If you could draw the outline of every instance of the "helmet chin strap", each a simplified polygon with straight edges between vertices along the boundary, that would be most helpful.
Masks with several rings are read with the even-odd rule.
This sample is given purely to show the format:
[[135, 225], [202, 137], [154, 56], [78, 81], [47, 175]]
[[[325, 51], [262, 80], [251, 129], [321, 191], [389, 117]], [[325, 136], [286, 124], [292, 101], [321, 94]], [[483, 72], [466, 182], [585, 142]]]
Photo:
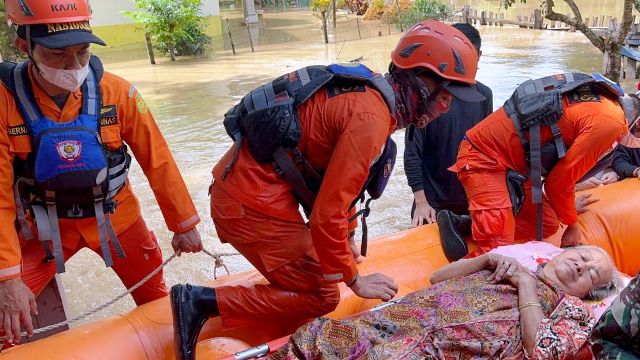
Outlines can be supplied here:
[[426, 83], [412, 70], [405, 70], [393, 68], [387, 78], [394, 90], [396, 98], [396, 117], [398, 128], [404, 128], [410, 125], [414, 125], [418, 127], [425, 127], [431, 120], [428, 113], [430, 104], [435, 100], [441, 90], [439, 87], [434, 91], [430, 91]]
[[31, 36], [31, 25], [24, 25], [25, 27], [25, 38], [27, 45], [27, 55], [33, 65], [38, 72], [40, 72], [40, 70], [36, 62], [33, 57], [33, 44]]

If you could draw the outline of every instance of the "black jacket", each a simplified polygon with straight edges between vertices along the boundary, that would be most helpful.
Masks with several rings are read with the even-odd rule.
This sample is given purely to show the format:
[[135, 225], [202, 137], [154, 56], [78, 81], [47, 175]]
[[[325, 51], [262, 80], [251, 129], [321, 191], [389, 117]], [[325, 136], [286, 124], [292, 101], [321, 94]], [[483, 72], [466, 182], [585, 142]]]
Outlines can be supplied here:
[[640, 149], [633, 148], [629, 148], [618, 144], [614, 152], [613, 162], [612, 166], [615, 171], [621, 179], [633, 176], [633, 171], [638, 167], [640, 167]]
[[424, 190], [429, 204], [435, 209], [468, 209], [468, 202], [463, 187], [454, 173], [446, 169], [456, 162], [459, 145], [467, 131], [479, 122], [493, 112], [493, 98], [492, 91], [484, 84], [477, 82], [477, 88], [485, 96], [486, 100], [478, 103], [464, 103], [454, 98], [449, 112], [440, 116], [422, 129], [415, 129], [413, 141], [409, 141], [407, 137], [410, 131], [406, 129], [404, 157], [404, 167], [408, 182], [413, 192]]

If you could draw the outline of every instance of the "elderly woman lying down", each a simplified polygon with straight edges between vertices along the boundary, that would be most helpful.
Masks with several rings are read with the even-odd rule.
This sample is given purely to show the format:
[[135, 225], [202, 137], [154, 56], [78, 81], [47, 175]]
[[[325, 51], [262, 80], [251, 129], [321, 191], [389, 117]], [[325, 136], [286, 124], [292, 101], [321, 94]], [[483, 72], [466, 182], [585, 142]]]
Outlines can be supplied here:
[[591, 308], [579, 299], [602, 299], [615, 289], [617, 273], [610, 258], [604, 250], [589, 245], [565, 250], [550, 261], [533, 272], [519, 264], [515, 259], [491, 252], [476, 258], [454, 262], [435, 272], [431, 278], [432, 286], [409, 294], [398, 302], [374, 312], [368, 312], [346, 320], [319, 318], [297, 330], [286, 346], [272, 355], [273, 359], [520, 359], [565, 359], [577, 352], [587, 340], [595, 322]]

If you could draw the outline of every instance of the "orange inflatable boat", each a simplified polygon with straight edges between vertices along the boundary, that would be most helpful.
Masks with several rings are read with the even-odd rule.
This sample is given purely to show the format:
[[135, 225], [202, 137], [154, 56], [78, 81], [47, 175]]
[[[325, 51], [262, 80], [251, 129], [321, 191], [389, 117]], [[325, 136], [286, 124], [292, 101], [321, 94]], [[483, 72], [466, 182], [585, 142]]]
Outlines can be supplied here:
[[[0, 360], [85, 359], [153, 360], [174, 359], [173, 344], [172, 317], [168, 298], [163, 298], [139, 307], [129, 313], [77, 327], [41, 340], [15, 347], [0, 354]], [[637, 178], [627, 180], [588, 191], [600, 200], [589, 206], [590, 210], [579, 216], [583, 240], [587, 243], [599, 246], [608, 251], [621, 271], [633, 276], [640, 270], [640, 236], [638, 216], [640, 212], [640, 182]], [[400, 287], [398, 297], [429, 285], [428, 279], [432, 272], [446, 264], [446, 259], [441, 249], [438, 231], [436, 225], [427, 225], [417, 228], [378, 238], [370, 242], [367, 259], [358, 267], [362, 274], [380, 272], [393, 277]], [[279, 332], [271, 324], [255, 323], [242, 328], [222, 330], [218, 319], [211, 319], [202, 331], [198, 348], [198, 359], [219, 359], [250, 347], [271, 341], [272, 349], [287, 339], [274, 339], [273, 335]], [[328, 316], [335, 318], [343, 318], [379, 305], [379, 301], [358, 298], [342, 284], [342, 299], [337, 309]], [[209, 286], [218, 286], [234, 284], [248, 284], [265, 281], [257, 271], [249, 271], [228, 276], [211, 282]], [[558, 246], [562, 230], [548, 240]]]

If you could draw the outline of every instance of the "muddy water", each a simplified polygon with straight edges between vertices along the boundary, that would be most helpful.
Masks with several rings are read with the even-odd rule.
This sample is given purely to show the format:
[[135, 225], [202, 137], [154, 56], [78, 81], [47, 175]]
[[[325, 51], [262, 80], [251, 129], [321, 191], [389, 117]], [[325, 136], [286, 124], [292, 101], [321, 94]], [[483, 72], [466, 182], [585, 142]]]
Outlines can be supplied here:
[[[145, 97], [168, 141], [203, 220], [199, 228], [207, 249], [215, 251], [233, 251], [229, 246], [220, 244], [209, 216], [207, 189], [211, 179], [210, 172], [213, 165], [224, 153], [231, 143], [222, 126], [222, 116], [228, 108], [255, 86], [282, 73], [310, 64], [325, 64], [362, 57], [365, 63], [377, 71], [384, 71], [389, 61], [389, 55], [399, 36], [393, 35], [330, 45], [298, 43], [256, 53], [244, 52], [235, 56], [219, 55], [212, 59], [183, 61], [173, 63], [165, 62], [152, 67], [141, 61], [106, 64], [107, 69], [133, 82]], [[482, 27], [483, 49], [478, 78], [494, 90], [494, 104], [502, 104], [517, 84], [528, 78], [541, 76], [561, 71], [576, 70], [588, 72], [601, 70], [602, 56], [580, 33], [523, 30], [514, 28]], [[70, 261], [63, 278], [72, 315], [76, 315], [112, 298], [125, 289], [112, 271], [105, 268], [99, 257], [88, 251], [82, 251]], [[371, 235], [376, 236], [407, 229], [410, 223], [409, 215], [412, 195], [407, 185], [400, 155], [389, 187], [381, 199], [373, 204], [373, 211], [369, 221]], [[171, 234], [167, 231], [161, 214], [146, 180], [139, 167], [135, 164], [131, 174], [134, 190], [139, 196], [147, 223], [156, 232], [166, 258], [171, 252]], [[204, 254], [186, 255], [170, 264], [166, 269], [165, 274], [168, 286], [185, 281], [200, 283], [213, 277], [213, 261]], [[95, 317], [100, 317], [129, 310], [134, 306], [132, 300], [126, 299]], [[232, 273], [249, 268], [248, 263], [239, 257], [224, 260]], [[403, 131], [393, 135], [403, 153]]]

